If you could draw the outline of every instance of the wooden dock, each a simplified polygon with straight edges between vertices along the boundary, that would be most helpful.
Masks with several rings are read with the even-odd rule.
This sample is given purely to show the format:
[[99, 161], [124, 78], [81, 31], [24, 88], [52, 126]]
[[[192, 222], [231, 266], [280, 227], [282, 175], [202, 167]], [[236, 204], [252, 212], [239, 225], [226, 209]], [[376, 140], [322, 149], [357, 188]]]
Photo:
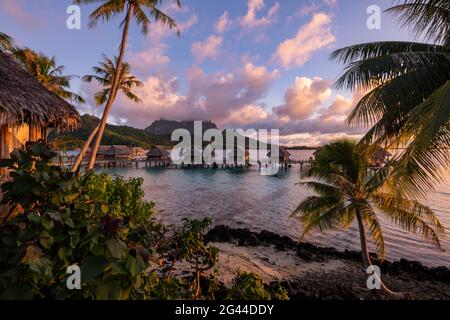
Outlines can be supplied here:
[[[121, 159], [119, 160], [97, 160], [95, 163], [95, 168], [137, 168], [135, 169], [144, 168], [156, 168], [179, 169], [197, 168], [200, 169], [223, 169], [244, 168], [252, 166], [248, 163], [244, 164], [235, 163], [227, 164], [228, 163], [210, 165], [204, 164], [184, 164], [178, 165], [174, 164], [169, 160], [145, 160], [141, 159], [137, 160], [125, 160]], [[280, 167], [284, 169], [290, 168], [293, 166], [300, 166], [301, 172], [306, 167], [310, 167], [311, 161], [307, 160], [308, 161], [292, 161], [280, 163]], [[74, 162], [72, 161], [67, 161], [65, 162], [60, 162], [59, 165], [66, 167], [71, 167]], [[88, 163], [86, 160], [81, 165], [82, 168], [86, 168]], [[261, 169], [262, 165], [260, 162], [257, 166]]]

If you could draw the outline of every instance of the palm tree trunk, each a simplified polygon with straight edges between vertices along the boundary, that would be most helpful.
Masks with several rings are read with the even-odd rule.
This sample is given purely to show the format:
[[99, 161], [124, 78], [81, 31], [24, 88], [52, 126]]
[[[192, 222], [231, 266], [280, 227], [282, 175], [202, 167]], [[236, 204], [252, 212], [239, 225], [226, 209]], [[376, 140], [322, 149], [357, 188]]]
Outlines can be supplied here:
[[132, 8], [130, 4], [128, 4], [127, 12], [120, 49], [120, 53], [118, 59], [117, 68], [111, 89], [111, 90], [100, 124], [99, 131], [96, 138], [93, 148], [91, 156], [89, 161], [88, 170], [93, 170], [97, 154], [103, 134], [105, 129], [106, 123], [109, 113], [111, 109], [117, 93], [119, 82], [121, 76], [122, 64], [125, 52], [130, 22], [131, 18]]
[[77, 172], [82, 161], [85, 155], [87, 150], [93, 139], [99, 130], [100, 124], [98, 124], [91, 133], [90, 135], [86, 141], [83, 145], [79, 155], [78, 155], [76, 160], [72, 167], [72, 172]]
[[[356, 217], [357, 219], [360, 238], [361, 250], [363, 260], [365, 268], [367, 268], [372, 265], [368, 248], [366, 235], [365, 232], [365, 228], [363, 222], [362, 217], [360, 212], [356, 212]], [[382, 290], [388, 295], [394, 298], [399, 299], [404, 299], [407, 295], [404, 293], [399, 292], [395, 292], [391, 290], [382, 282], [381, 278], [379, 278], [377, 274], [374, 274], [379, 282]]]

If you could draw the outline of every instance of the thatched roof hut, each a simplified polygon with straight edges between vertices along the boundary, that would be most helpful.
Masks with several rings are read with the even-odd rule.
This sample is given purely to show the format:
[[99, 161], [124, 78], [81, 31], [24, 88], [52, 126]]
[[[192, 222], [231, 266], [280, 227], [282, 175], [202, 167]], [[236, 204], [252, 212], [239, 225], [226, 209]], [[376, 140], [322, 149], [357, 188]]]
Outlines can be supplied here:
[[99, 146], [99, 148], [97, 154], [97, 158], [100, 159], [127, 159], [131, 158], [133, 150], [129, 147], [124, 145], [112, 145], [110, 146]]
[[7, 54], [0, 52], [0, 125], [19, 126], [25, 123], [37, 125], [44, 127], [55, 127], [61, 130], [68, 130], [76, 128], [80, 121], [79, 115], [75, 108], [54, 93], [47, 90], [31, 75], [9, 56]]
[[[288, 151], [285, 147], [281, 146], [279, 148], [279, 161], [282, 162], [289, 162], [291, 154]], [[271, 155], [271, 151], [269, 151], [268, 156], [270, 159]]]
[[0, 142], [1, 158], [7, 158], [12, 149], [20, 147], [27, 141], [35, 141], [39, 139], [45, 139], [48, 132], [47, 128], [55, 128], [62, 131], [66, 131], [76, 128], [80, 121], [79, 115], [75, 108], [54, 93], [47, 90], [31, 75], [26, 71], [13, 59], [5, 53], [0, 52]]
[[132, 150], [132, 156], [135, 157], [139, 157], [146, 156], [146, 150], [145, 150], [141, 147], [133, 147]]
[[152, 146], [150, 150], [146, 154], [148, 159], [151, 160], [166, 160], [168, 159], [170, 155], [168, 151], [159, 146]]
[[382, 147], [378, 145], [376, 146], [375, 146], [372, 154], [371, 159], [373, 165], [379, 165], [385, 163], [391, 156], [392, 158], [392, 154]]

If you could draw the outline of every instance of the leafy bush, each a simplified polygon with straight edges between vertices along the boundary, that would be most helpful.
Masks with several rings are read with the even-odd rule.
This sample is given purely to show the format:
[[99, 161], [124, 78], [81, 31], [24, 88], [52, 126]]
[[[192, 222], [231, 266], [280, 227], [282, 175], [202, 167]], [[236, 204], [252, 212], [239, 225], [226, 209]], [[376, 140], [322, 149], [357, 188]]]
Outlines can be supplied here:
[[265, 286], [260, 276], [253, 273], [241, 272], [235, 279], [232, 288], [228, 291], [227, 299], [232, 300], [289, 300], [289, 298], [287, 290], [278, 285], [274, 288], [270, 288]]
[[[59, 167], [49, 164], [55, 154], [42, 143], [27, 144], [26, 149], [12, 152], [10, 160], [4, 161], [3, 166], [8, 165], [12, 181], [1, 185], [4, 193], [2, 203], [11, 206], [10, 218], [0, 226], [0, 238], [2, 242], [0, 249], [0, 298], [52, 299], [77, 298], [102, 299], [139, 299], [146, 297], [146, 292], [142, 290], [149, 253], [141, 243], [129, 241], [128, 235], [140, 225], [130, 223], [131, 218], [119, 216], [116, 211], [118, 202], [116, 198], [92, 192], [95, 187], [94, 182], [103, 181], [90, 175], [82, 176], [67, 172]], [[67, 268], [72, 265], [78, 265], [81, 269], [82, 290], [67, 290]], [[131, 207], [150, 218], [152, 205], [142, 200], [142, 194], [134, 193], [135, 199], [128, 198]], [[139, 182], [131, 179], [128, 183], [120, 180], [117, 189], [132, 194]], [[111, 186], [115, 184], [109, 181]]]
[[[156, 275], [167, 273], [163, 263], [153, 272], [146, 271], [156, 261], [166, 258], [174, 261], [183, 260], [193, 264], [196, 275], [213, 266], [217, 252], [205, 246], [202, 232], [210, 222], [188, 221], [178, 229], [157, 224], [152, 217], [154, 204], [143, 200], [142, 179], [113, 178], [105, 174], [96, 175], [91, 173], [84, 176], [68, 172], [50, 163], [55, 153], [42, 143], [29, 143], [24, 150], [13, 151], [10, 160], [4, 160], [1, 166], [7, 166], [10, 171], [11, 181], [2, 184], [3, 196], [2, 204], [8, 205], [11, 209], [8, 219], [0, 225], [0, 297], [4, 299], [22, 298], [27, 299], [135, 299], [199, 297], [198, 285], [171, 275], [158, 279]], [[82, 290], [68, 290], [66, 283], [68, 266], [80, 265]]]
[[[200, 221], [187, 219], [179, 226], [167, 226], [156, 222], [153, 217], [154, 203], [145, 201], [142, 189], [142, 179], [126, 179], [91, 173], [83, 175], [69, 172], [50, 163], [56, 154], [43, 143], [27, 143], [25, 150], [16, 150], [11, 155], [11, 159], [1, 161], [0, 166], [9, 168], [11, 180], [2, 185], [3, 198], [0, 204], [7, 205], [10, 209], [5, 221], [0, 222], [0, 299], [215, 299], [218, 295], [232, 299], [282, 299], [287, 294], [280, 288], [271, 294], [263, 285], [261, 278], [253, 274], [241, 274], [228, 294], [223, 285], [218, 282], [213, 272], [205, 273], [215, 267], [219, 250], [205, 244], [204, 235], [212, 220], [206, 219]], [[81, 272], [81, 290], [68, 290], [68, 266], [79, 265]], [[187, 270], [193, 271], [186, 275]]]

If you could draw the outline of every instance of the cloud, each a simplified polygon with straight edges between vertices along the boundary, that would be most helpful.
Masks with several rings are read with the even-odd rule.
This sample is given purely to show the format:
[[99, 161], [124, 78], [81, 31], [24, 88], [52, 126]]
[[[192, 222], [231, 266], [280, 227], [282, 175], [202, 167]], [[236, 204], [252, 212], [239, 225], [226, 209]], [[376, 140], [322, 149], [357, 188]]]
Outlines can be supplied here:
[[229, 29], [231, 27], [232, 23], [232, 22], [229, 17], [228, 11], [225, 11], [224, 13], [215, 24], [215, 31], [218, 33], [223, 33]]
[[241, 26], [248, 28], [252, 28], [270, 25], [275, 21], [276, 15], [281, 5], [277, 2], [270, 8], [266, 16], [259, 18], [256, 17], [257, 12], [263, 10], [265, 5], [263, 0], [249, 0], [248, 5], [248, 10], [246, 15], [242, 18], [240, 22]]
[[335, 121], [333, 120], [341, 121], [345, 120], [353, 108], [355, 104], [352, 99], [348, 99], [341, 95], [337, 95], [333, 103], [328, 108], [321, 110], [321, 118], [325, 121]]
[[270, 116], [266, 109], [259, 105], [247, 105], [239, 109], [232, 111], [226, 121], [227, 123], [232, 124], [236, 126], [243, 125], [247, 125], [250, 123], [262, 121], [266, 120], [270, 118]]
[[300, 67], [310, 60], [313, 53], [335, 42], [336, 38], [331, 31], [331, 26], [332, 20], [331, 15], [324, 13], [316, 13], [308, 23], [300, 28], [297, 34], [294, 38], [288, 39], [281, 43], [278, 47], [274, 55], [273, 59], [281, 63], [286, 69], [295, 66]]
[[[140, 104], [133, 103], [120, 93], [111, 112], [112, 119], [123, 119], [127, 125], [139, 127], [146, 127], [154, 120], [162, 118], [181, 120], [213, 120], [223, 128], [234, 123], [241, 125], [252, 121], [262, 121], [269, 118], [269, 112], [258, 102], [266, 95], [272, 81], [279, 77], [278, 70], [270, 71], [263, 66], [256, 66], [247, 61], [244, 66], [232, 73], [217, 72], [208, 74], [196, 65], [186, 70], [187, 89], [184, 93], [180, 91], [178, 78], [166, 76], [162, 74], [149, 76], [141, 88], [135, 89], [135, 93], [144, 101]], [[91, 96], [100, 88], [87, 84], [82, 84], [82, 90], [88, 98], [88, 105], [94, 106]], [[99, 107], [84, 107], [83, 111], [87, 111], [98, 115]]]
[[337, 7], [338, 3], [338, 0], [323, 0], [324, 4], [329, 7], [332, 8], [333, 8]]
[[[198, 18], [196, 14], [191, 12], [191, 10], [187, 7], [179, 8], [172, 3], [172, 4], [164, 6], [161, 10], [170, 16], [174, 18], [177, 22], [177, 27], [181, 34], [185, 33], [193, 27], [198, 23]], [[171, 29], [166, 25], [159, 23], [154, 23], [151, 27], [151, 32], [149, 32], [148, 37], [151, 41], [156, 42], [160, 42], [167, 37], [176, 35], [176, 29]]]
[[[153, 72], [159, 71], [170, 63], [171, 59], [167, 53], [168, 45], [164, 43], [164, 40], [169, 37], [175, 35], [174, 31], [169, 29], [161, 24], [153, 24], [151, 31], [148, 36], [148, 47], [140, 51], [135, 51], [129, 50], [127, 53], [127, 62], [129, 62], [132, 68], [132, 71], [141, 76], [146, 77]], [[186, 32], [196, 25], [198, 21], [198, 18], [195, 14], [191, 14], [189, 8], [180, 9], [172, 4], [173, 5], [166, 6], [165, 10], [168, 14], [176, 16], [185, 15], [183, 16], [190, 15], [183, 20], [181, 18], [177, 18], [178, 22], [178, 28], [181, 33]]]
[[196, 58], [197, 62], [201, 62], [208, 58], [215, 59], [219, 54], [222, 46], [223, 40], [222, 36], [210, 35], [205, 41], [201, 42], [196, 42], [192, 44], [191, 51], [195, 58]]
[[291, 120], [301, 120], [310, 117], [316, 110], [318, 106], [319, 106], [329, 98], [332, 92], [330, 88], [331, 81], [316, 77], [312, 79], [304, 77], [297, 77], [293, 86], [288, 89], [285, 95], [285, 104], [274, 108], [275, 113], [281, 118], [285, 117]]
[[171, 60], [166, 53], [168, 46], [163, 43], [156, 43], [146, 50], [137, 52], [130, 51], [127, 55], [127, 60], [130, 64], [132, 68], [132, 72], [136, 73], [140, 75], [148, 75], [152, 71], [159, 70], [163, 67], [169, 64]]
[[0, 4], [1, 9], [9, 16], [18, 22], [24, 27], [29, 30], [33, 30], [43, 24], [43, 20], [36, 18], [36, 16], [29, 13], [24, 10], [21, 5], [23, 2], [16, 0], [2, 0]]

